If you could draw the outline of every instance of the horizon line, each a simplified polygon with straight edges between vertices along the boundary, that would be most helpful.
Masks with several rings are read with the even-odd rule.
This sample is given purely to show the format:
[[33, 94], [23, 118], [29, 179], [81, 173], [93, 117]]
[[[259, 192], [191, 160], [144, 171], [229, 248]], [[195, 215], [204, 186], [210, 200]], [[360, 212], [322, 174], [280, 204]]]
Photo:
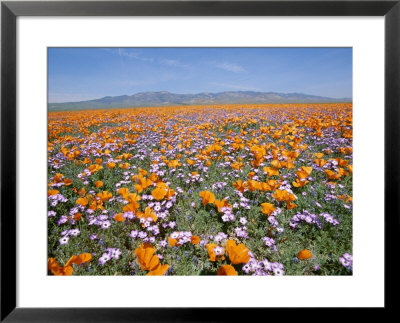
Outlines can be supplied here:
[[333, 97], [320, 95], [310, 94], [302, 92], [287, 92], [265, 91], [243, 90], [229, 90], [217, 92], [213, 92], [205, 91], [199, 92], [177, 93], [164, 90], [158, 91], [143, 91], [134, 93], [130, 95], [129, 94], [113, 95], [107, 95], [91, 99], [82, 100], [74, 101], [52, 102], [47, 102], [48, 105], [51, 104], [77, 103], [97, 100], [107, 98], [126, 96], [131, 96], [144, 93], [166, 93], [178, 95], [191, 95], [206, 94], [204, 93], [211, 94], [217, 94], [229, 92], [242, 92], [263, 93], [286, 94], [299, 94], [317, 97], [333, 99], [344, 99], [348, 100], [349, 98], [352, 102], [353, 98], [351, 97]]

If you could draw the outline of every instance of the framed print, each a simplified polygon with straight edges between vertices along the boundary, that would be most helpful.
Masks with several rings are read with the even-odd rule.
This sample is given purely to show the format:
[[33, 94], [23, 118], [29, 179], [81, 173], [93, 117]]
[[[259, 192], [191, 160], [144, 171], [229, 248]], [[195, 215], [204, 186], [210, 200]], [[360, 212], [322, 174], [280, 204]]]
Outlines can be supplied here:
[[394, 308], [390, 292], [398, 281], [392, 261], [398, 232], [399, 96], [399, 1], [208, 1], [39, 2], [3, 1], [2, 5], [1, 192], [1, 319], [5, 321], [149, 321], [234, 320], [238, 312], [254, 310], [265, 316], [268, 308]]

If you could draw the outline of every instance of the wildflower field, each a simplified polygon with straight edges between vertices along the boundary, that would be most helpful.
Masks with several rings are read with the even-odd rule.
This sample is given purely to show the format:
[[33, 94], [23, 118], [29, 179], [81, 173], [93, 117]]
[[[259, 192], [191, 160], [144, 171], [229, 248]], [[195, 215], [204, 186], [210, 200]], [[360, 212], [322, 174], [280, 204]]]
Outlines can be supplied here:
[[57, 112], [48, 112], [48, 271], [50, 275], [352, 275], [352, 104], [292, 104], [193, 106]]

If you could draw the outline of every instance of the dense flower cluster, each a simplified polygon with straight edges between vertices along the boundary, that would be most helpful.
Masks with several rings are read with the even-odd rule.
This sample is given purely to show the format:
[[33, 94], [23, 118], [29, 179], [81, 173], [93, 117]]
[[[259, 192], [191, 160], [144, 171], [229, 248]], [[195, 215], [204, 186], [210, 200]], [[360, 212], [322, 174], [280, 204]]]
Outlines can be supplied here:
[[59, 275], [231, 275], [335, 274], [352, 267], [351, 249], [352, 233], [352, 104], [276, 104], [272, 105], [237, 105], [169, 107], [82, 111], [48, 113], [48, 241], [49, 273]]
[[259, 261], [258, 261], [253, 257], [251, 257], [248, 263], [243, 266], [242, 269], [246, 274], [250, 274], [258, 276], [267, 276], [271, 275], [278, 276], [283, 276], [285, 273], [283, 264], [282, 264], [278, 262], [270, 262], [266, 259]]
[[315, 215], [306, 210], [303, 210], [303, 213], [298, 213], [293, 216], [290, 221], [289, 226], [293, 229], [294, 229], [302, 222], [304, 222], [308, 224], [313, 224], [317, 226], [320, 230], [322, 227], [323, 223], [321, 219], [322, 218], [328, 223], [332, 224], [334, 226], [338, 225], [340, 222], [331, 215], [325, 212], [318, 215], [320, 216]]

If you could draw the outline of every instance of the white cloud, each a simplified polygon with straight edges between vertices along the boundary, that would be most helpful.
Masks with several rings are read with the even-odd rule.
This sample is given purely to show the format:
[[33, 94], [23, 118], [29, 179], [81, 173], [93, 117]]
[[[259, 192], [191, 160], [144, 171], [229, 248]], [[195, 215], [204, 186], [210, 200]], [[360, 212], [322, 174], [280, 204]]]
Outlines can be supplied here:
[[108, 49], [104, 49], [112, 53], [121, 57], [125, 57], [152, 63], [155, 62], [159, 64], [168, 66], [173, 67], [188, 68], [189, 66], [176, 59], [169, 59], [165, 58], [159, 59], [156, 60], [155, 58], [141, 55], [136, 51], [131, 49], [119, 48], [110, 48]]
[[117, 55], [121, 57], [125, 57], [135, 59], [144, 61], [149, 62], [154, 62], [154, 58], [150, 57], [147, 57], [139, 55], [138, 53], [133, 50], [129, 50], [122, 48], [106, 48], [105, 50], [113, 54]]
[[221, 62], [223, 63], [215, 63], [214, 65], [219, 68], [230, 72], [239, 73], [246, 72], [246, 70], [241, 66], [237, 64], [233, 63], [225, 62]]
[[189, 66], [177, 60], [173, 59], [160, 59], [159, 62], [160, 63], [164, 65], [171, 66], [171, 67], [175, 67], [188, 68]]

